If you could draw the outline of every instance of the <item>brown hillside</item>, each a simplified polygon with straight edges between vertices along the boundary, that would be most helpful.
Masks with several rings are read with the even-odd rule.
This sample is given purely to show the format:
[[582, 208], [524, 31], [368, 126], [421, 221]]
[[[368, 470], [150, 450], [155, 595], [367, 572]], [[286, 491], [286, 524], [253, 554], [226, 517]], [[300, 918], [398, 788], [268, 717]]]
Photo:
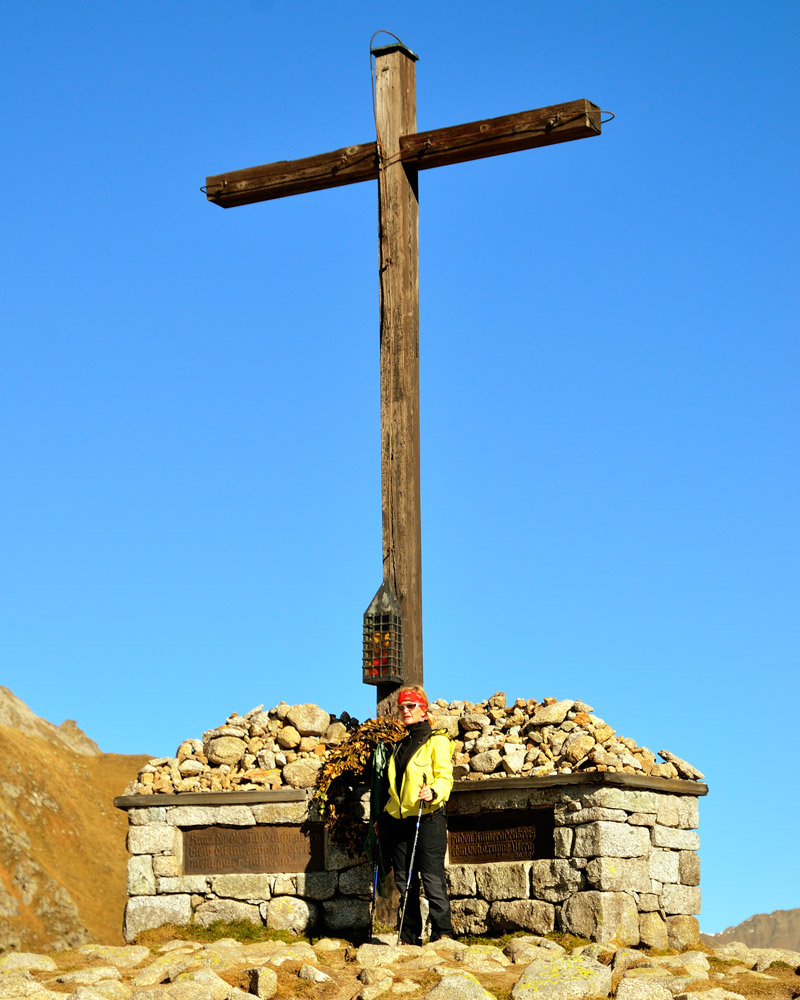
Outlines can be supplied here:
[[757, 914], [734, 926], [714, 935], [703, 935], [703, 940], [713, 948], [717, 948], [724, 944], [732, 942], [740, 942], [751, 948], [774, 948], [800, 951], [800, 907], [789, 910], [778, 910], [768, 914]]
[[[71, 723], [59, 728], [43, 722], [40, 736], [30, 724], [19, 727], [0, 724], [0, 949], [45, 950], [72, 947], [84, 942], [122, 943], [121, 928], [126, 892], [126, 817], [111, 803], [148, 757], [107, 754], [91, 749], [92, 743]], [[4, 688], [2, 696], [10, 695], [15, 705], [28, 709]], [[60, 729], [66, 738], [58, 739]]]

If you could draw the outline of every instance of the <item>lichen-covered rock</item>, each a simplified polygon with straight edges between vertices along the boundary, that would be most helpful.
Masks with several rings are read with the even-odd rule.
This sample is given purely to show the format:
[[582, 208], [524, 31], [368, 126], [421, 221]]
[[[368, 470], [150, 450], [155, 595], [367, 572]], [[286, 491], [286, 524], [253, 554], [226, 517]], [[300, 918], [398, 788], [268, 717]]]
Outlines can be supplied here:
[[120, 971], [115, 967], [106, 967], [101, 966], [61, 973], [55, 980], [59, 984], [75, 986], [94, 986], [103, 981], [118, 981], [122, 979]]
[[129, 828], [127, 836], [127, 849], [130, 854], [157, 854], [163, 852], [175, 853], [176, 841], [176, 831], [168, 826], [133, 826]]
[[501, 765], [506, 774], [513, 776], [521, 774], [526, 760], [527, 751], [525, 745], [506, 744], [503, 750], [503, 756], [501, 761]]
[[170, 807], [166, 813], [166, 822], [168, 826], [183, 827], [222, 825], [225, 826], [253, 826], [255, 821], [252, 809], [245, 805], [224, 805], [222, 806], [178, 806]]
[[566, 949], [545, 937], [538, 935], [527, 935], [513, 938], [509, 941], [504, 950], [513, 963], [528, 965], [535, 961], [544, 960], [551, 960], [558, 955], [566, 955]]
[[260, 1000], [270, 1000], [277, 992], [278, 981], [276, 972], [268, 967], [258, 966], [246, 970], [245, 974], [248, 978], [249, 992], [260, 998]]
[[575, 894], [564, 903], [562, 910], [562, 921], [564, 929], [578, 936], [604, 944], [610, 944], [620, 948], [639, 944], [639, 916], [633, 897], [624, 892], [609, 892], [587, 891]]
[[597, 857], [591, 860], [585, 870], [588, 883], [594, 888], [604, 891], [649, 892], [651, 887], [651, 879], [646, 858]]
[[297, 935], [302, 934], [316, 925], [318, 918], [318, 908], [314, 903], [291, 896], [281, 896], [270, 901], [267, 906], [266, 915], [266, 926], [274, 930], [285, 930]]
[[595, 746], [595, 740], [593, 736], [579, 730], [574, 730], [563, 743], [562, 750], [562, 756], [569, 762], [574, 765], [578, 763], [586, 757], [591, 749]]
[[51, 957], [37, 953], [29, 952], [13, 952], [7, 955], [0, 956], [0, 973], [5, 973], [13, 970], [40, 971], [50, 972], [57, 970], [57, 964]]
[[460, 730], [459, 721], [459, 717], [455, 715], [450, 715], [436, 714], [432, 719], [432, 724], [435, 729], [443, 729], [451, 739], [456, 740], [459, 736]]
[[555, 958], [549, 961], [543, 959], [530, 964], [511, 991], [512, 1000], [574, 1000], [591, 997], [606, 996], [611, 992], [612, 976], [610, 968], [591, 958], [581, 955], [577, 957]]
[[662, 883], [677, 883], [679, 879], [679, 853], [656, 848], [651, 851], [648, 861], [648, 873], [650, 878]]
[[150, 949], [144, 946], [116, 946], [90, 943], [80, 947], [76, 950], [84, 956], [106, 962], [120, 969], [129, 969], [144, 962], [150, 955]]

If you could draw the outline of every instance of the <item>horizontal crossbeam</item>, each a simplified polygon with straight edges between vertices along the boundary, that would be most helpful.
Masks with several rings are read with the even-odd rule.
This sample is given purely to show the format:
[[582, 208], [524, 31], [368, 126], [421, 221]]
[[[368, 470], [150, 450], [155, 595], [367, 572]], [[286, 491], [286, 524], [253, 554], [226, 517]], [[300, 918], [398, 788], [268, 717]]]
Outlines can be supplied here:
[[[404, 136], [400, 140], [400, 159], [409, 168], [421, 170], [599, 135], [601, 131], [600, 110], [597, 105], [584, 99], [548, 107]], [[379, 166], [377, 144], [372, 142], [292, 161], [282, 161], [208, 177], [206, 181], [206, 196], [209, 201], [226, 208], [377, 179]]]

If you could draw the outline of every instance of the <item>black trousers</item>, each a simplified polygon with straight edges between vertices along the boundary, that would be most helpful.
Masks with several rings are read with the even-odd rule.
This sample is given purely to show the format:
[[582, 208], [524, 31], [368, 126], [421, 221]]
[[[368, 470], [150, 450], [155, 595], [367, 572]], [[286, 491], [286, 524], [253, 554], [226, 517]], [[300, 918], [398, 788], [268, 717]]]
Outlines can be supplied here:
[[[446, 887], [444, 861], [447, 844], [447, 829], [444, 807], [421, 818], [401, 936], [403, 942], [419, 945], [423, 929], [420, 908], [420, 882], [428, 901], [432, 931], [431, 940], [453, 935], [450, 905]], [[400, 895], [399, 921], [405, 899], [409, 870], [417, 823], [416, 817], [397, 820], [384, 814], [385, 820], [382, 831], [393, 865], [395, 882]]]

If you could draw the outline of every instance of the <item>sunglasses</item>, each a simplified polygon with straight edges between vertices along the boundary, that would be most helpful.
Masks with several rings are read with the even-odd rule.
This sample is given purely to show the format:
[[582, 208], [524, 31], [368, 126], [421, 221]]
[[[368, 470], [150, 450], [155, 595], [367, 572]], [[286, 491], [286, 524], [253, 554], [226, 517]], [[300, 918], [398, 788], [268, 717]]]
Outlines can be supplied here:
[[428, 708], [425, 703], [419, 700], [410, 697], [404, 698], [401, 697], [398, 701], [398, 704], [401, 709], [406, 709], [411, 710], [418, 708], [425, 710]]

